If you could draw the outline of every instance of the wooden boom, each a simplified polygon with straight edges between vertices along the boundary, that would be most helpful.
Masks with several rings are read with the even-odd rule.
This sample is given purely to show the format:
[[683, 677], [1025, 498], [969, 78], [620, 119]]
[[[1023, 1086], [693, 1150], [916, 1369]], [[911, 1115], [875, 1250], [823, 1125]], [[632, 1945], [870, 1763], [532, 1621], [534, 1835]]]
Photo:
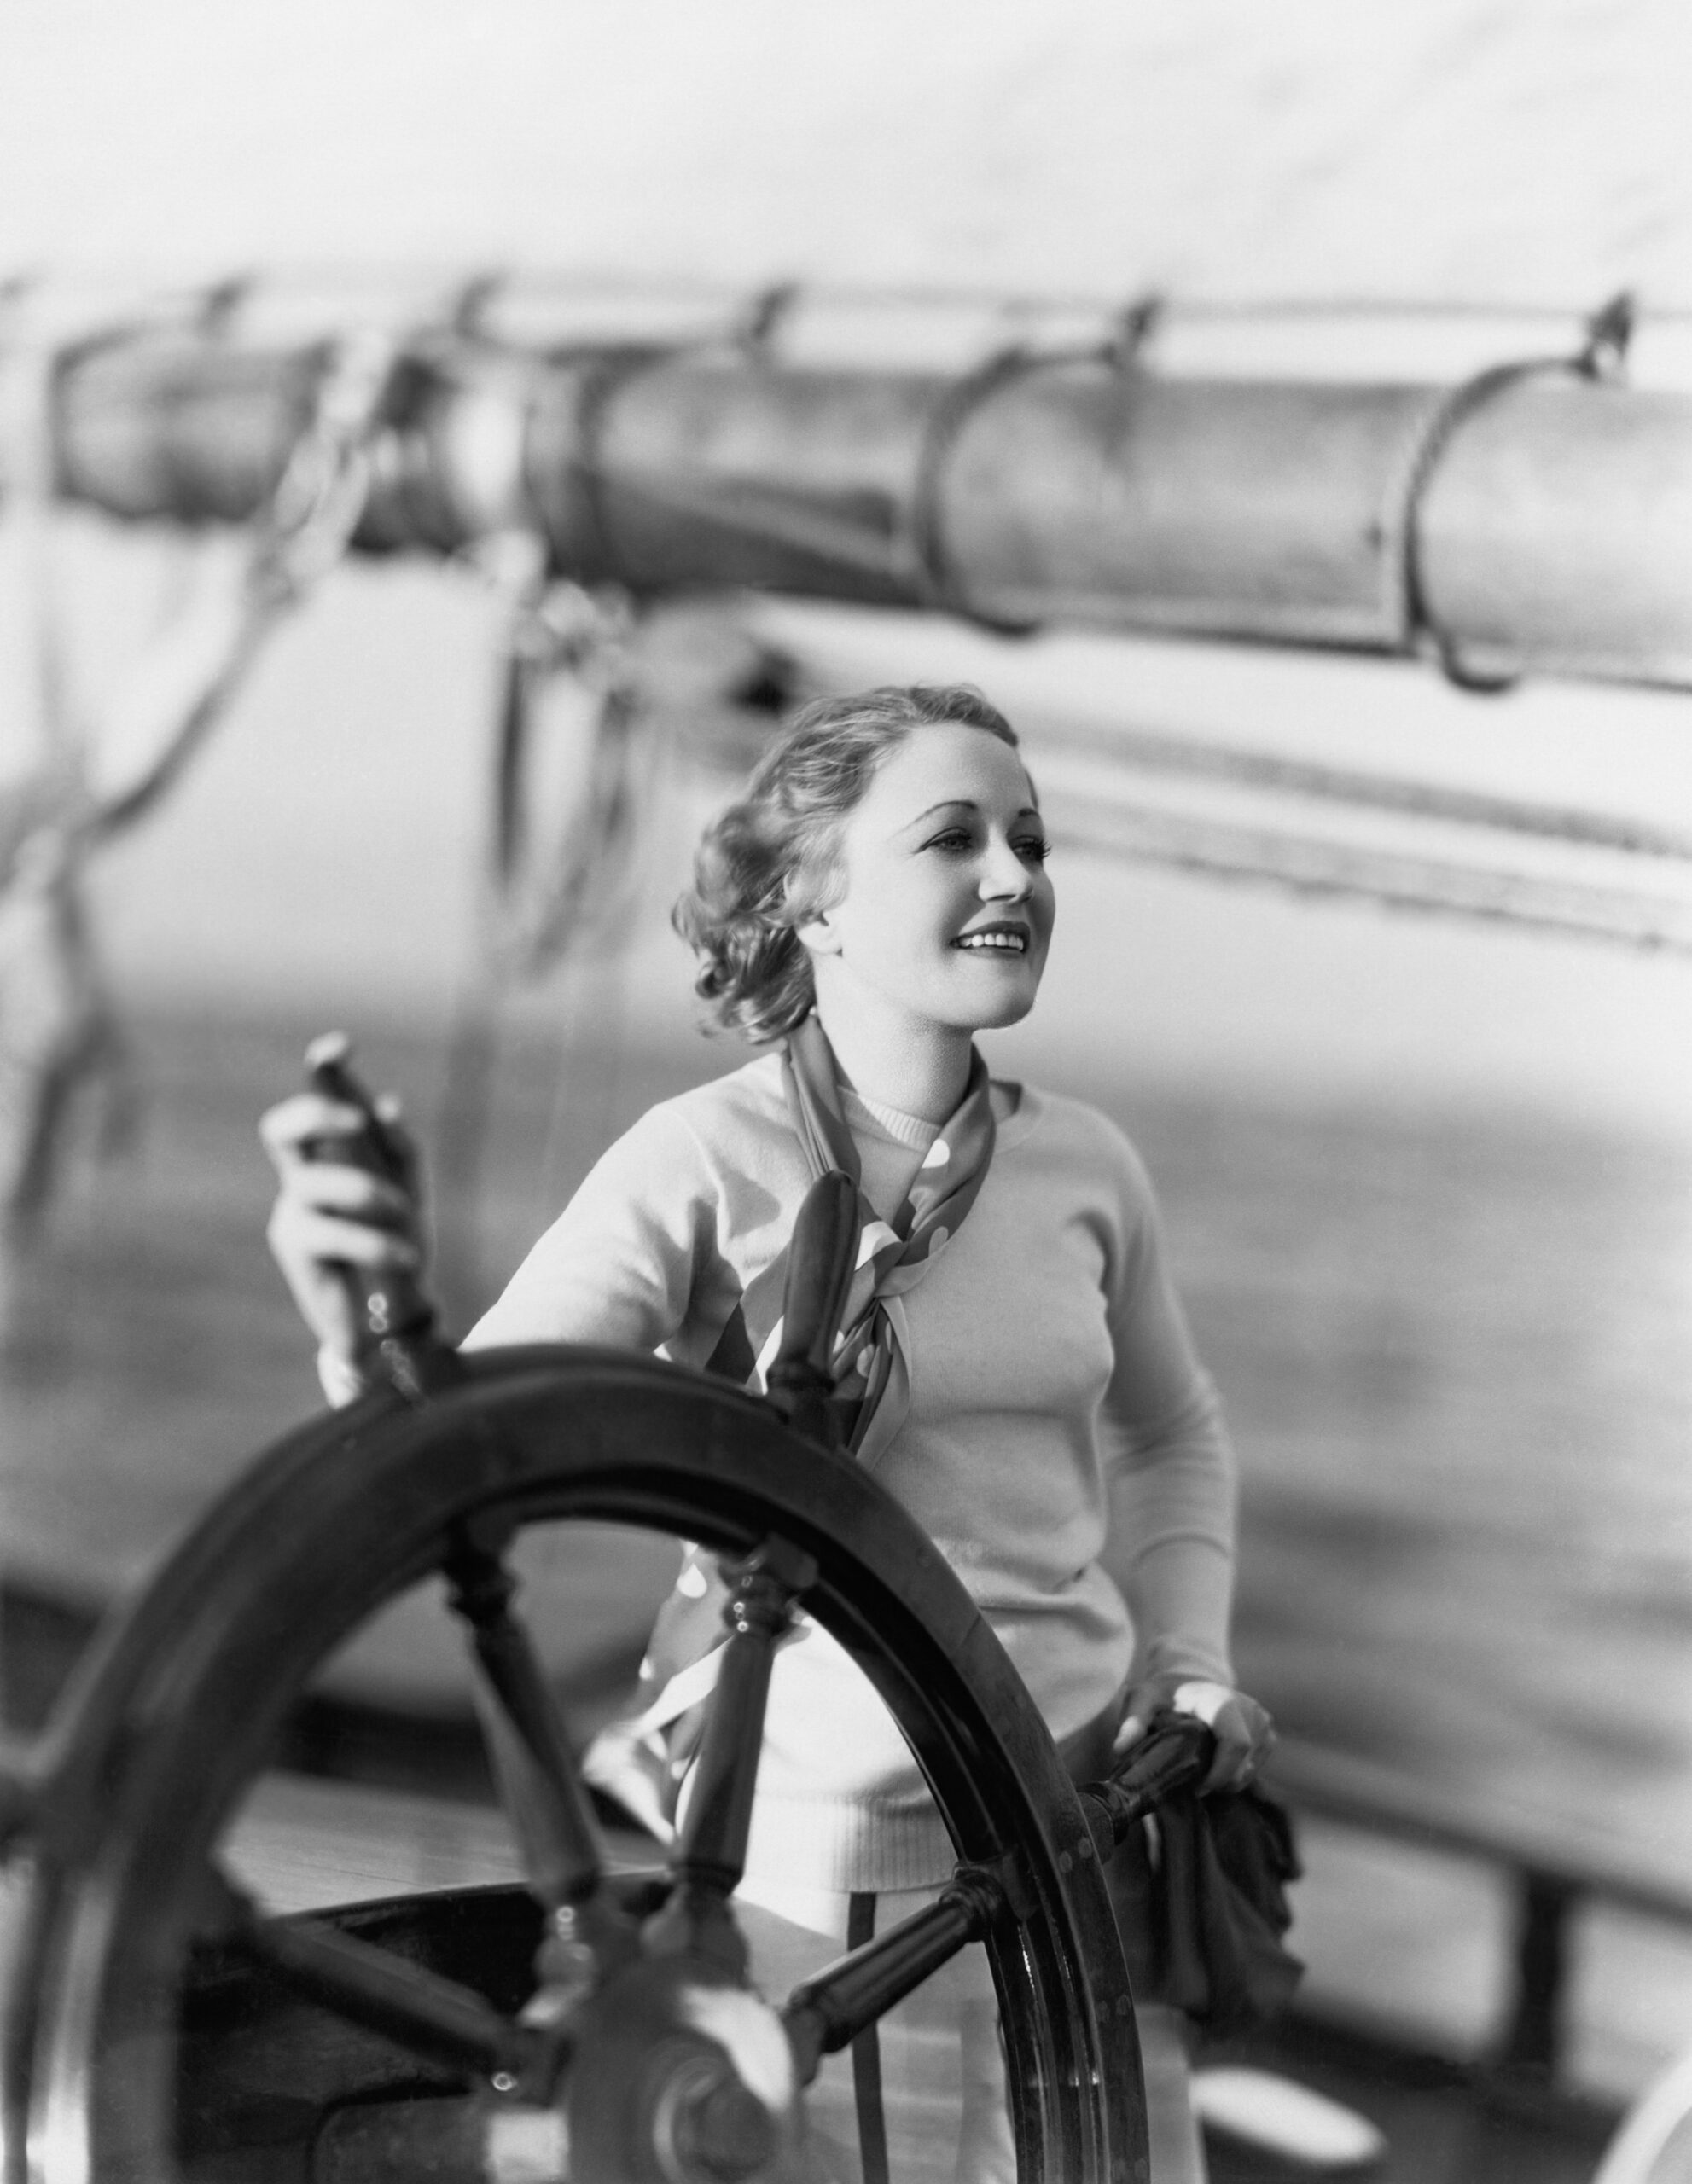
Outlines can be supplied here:
[[[429, 340], [404, 357], [386, 396], [356, 547], [448, 552], [514, 526], [543, 533], [559, 572], [645, 594], [719, 585], [960, 613], [999, 626], [1073, 625], [1391, 653], [1433, 648], [1461, 680], [1531, 672], [1692, 685], [1692, 395], [1635, 389], [1590, 357], [1511, 366], [1449, 386], [1166, 377], [1106, 353], [1005, 354], [969, 375], [804, 367], [754, 343], [578, 346], [540, 354], [477, 340]], [[92, 346], [61, 361], [51, 410], [56, 491], [130, 519], [243, 520], [265, 505], [311, 416], [327, 348], [262, 351], [181, 334]]]

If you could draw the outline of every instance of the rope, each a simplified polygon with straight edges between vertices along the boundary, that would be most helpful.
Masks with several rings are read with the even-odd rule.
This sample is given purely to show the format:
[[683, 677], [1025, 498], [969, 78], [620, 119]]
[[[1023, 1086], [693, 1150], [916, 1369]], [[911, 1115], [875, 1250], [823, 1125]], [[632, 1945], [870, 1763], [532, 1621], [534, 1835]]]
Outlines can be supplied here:
[[0, 1337], [10, 1333], [9, 1314], [19, 1301], [9, 1276], [11, 1254], [32, 1238], [49, 1200], [77, 1093], [98, 1083], [108, 1093], [106, 1142], [131, 1107], [125, 1048], [90, 926], [81, 874], [90, 800], [82, 752], [73, 726], [56, 616], [50, 517], [53, 477], [52, 405], [58, 357], [51, 346], [26, 340], [15, 346], [7, 392], [9, 518], [23, 533], [32, 603], [32, 644], [38, 750], [33, 769], [0, 791]]
[[[532, 979], [580, 955], [590, 938], [608, 936], [613, 950], [629, 929], [631, 899], [637, 886], [643, 791], [654, 770], [628, 655], [635, 610], [627, 593], [553, 581], [549, 540], [536, 529], [503, 533], [467, 558], [493, 583], [507, 603], [496, 734], [487, 880], [481, 896], [480, 961], [454, 1011], [438, 1133], [442, 1270], [467, 1298], [479, 1287], [475, 1190], [488, 1140], [492, 1088], [506, 990], [515, 977]], [[585, 563], [608, 579], [619, 572], [603, 456], [603, 438], [613, 399], [637, 376], [703, 343], [694, 340], [555, 351], [555, 360], [584, 364], [576, 398], [571, 467], [586, 540]], [[532, 818], [536, 711], [546, 683], [562, 672], [597, 687], [598, 704], [585, 790], [544, 858], [538, 851]], [[713, 340], [754, 357], [765, 352], [798, 292], [784, 283], [757, 294]], [[529, 485], [528, 505], [544, 508], [552, 496]], [[549, 1161], [557, 1132], [556, 1111], [549, 1131]]]
[[[533, 978], [593, 938], [621, 926], [637, 860], [649, 749], [639, 732], [640, 714], [627, 656], [633, 618], [626, 601], [554, 584], [515, 603], [508, 634], [498, 723], [490, 892], [499, 954], [519, 977]], [[536, 709], [548, 682], [567, 673], [598, 699], [584, 790], [572, 806], [567, 823], [544, 856], [538, 849], [533, 819]]]
[[70, 342], [31, 338], [25, 306], [31, 282], [10, 287], [5, 299], [11, 351], [6, 431], [11, 522], [22, 531], [33, 608], [34, 707], [39, 746], [32, 769], [0, 788], [0, 1243], [8, 1253], [31, 1236], [48, 1206], [79, 1095], [96, 1086], [104, 1094], [101, 1146], [109, 1151], [128, 1136], [135, 1105], [128, 1052], [94, 937], [83, 878], [88, 853], [105, 817], [89, 763], [93, 733], [74, 716], [61, 638], [51, 516], [55, 466], [55, 398], [67, 358], [184, 322], [215, 339], [237, 310], [241, 290], [225, 282], [181, 305], [89, 329]]
[[1584, 342], [1575, 354], [1532, 357], [1488, 366], [1438, 397], [1420, 423], [1389, 495], [1380, 531], [1384, 543], [1385, 615], [1404, 653], [1428, 650], [1448, 680], [1466, 691], [1491, 694], [1513, 686], [1517, 676], [1480, 674], [1464, 663], [1454, 637], [1438, 625], [1427, 598], [1422, 552], [1422, 513], [1431, 482], [1462, 426], [1506, 391], [1531, 378], [1567, 375], [1593, 382], [1616, 378], [1623, 369], [1636, 316], [1632, 297], [1625, 291], [1608, 301], [1587, 321]]
[[[9, 469], [15, 517], [31, 528], [36, 590], [37, 707], [45, 752], [33, 775], [9, 786], [0, 806], [0, 1234], [20, 1241], [45, 1210], [63, 1153], [73, 1101], [90, 1082], [103, 1078], [110, 1094], [108, 1124], [129, 1107], [124, 1042], [94, 942], [83, 880], [91, 851], [150, 808], [211, 731], [276, 614], [326, 572], [352, 536], [369, 485], [368, 443], [377, 427], [393, 365], [393, 345], [360, 336], [327, 349], [309, 418], [254, 532], [253, 552], [235, 591], [190, 585], [131, 671], [116, 702], [94, 721], [77, 719], [67, 686], [51, 537], [55, 397], [65, 371], [96, 350], [157, 332], [168, 322], [157, 316], [26, 350], [18, 366]], [[222, 282], [195, 300], [186, 318], [213, 339], [225, 332], [246, 293], [245, 283]]]
[[1214, 878], [1274, 885], [1298, 895], [1367, 899], [1389, 907], [1553, 932], [1648, 950], [1692, 956], [1692, 903], [1393, 852], [1354, 849], [1320, 839], [1133, 809], [1090, 806], [1061, 807], [1053, 831], [1059, 844]]
[[[538, 532], [507, 534], [480, 562], [506, 597], [508, 611], [497, 725], [489, 892], [494, 950], [505, 971], [532, 979], [595, 937], [620, 928], [636, 861], [649, 751], [639, 731], [640, 712], [629, 657], [635, 617], [628, 595], [552, 579], [548, 542]], [[532, 822], [535, 709], [547, 682], [563, 673], [597, 692], [598, 706], [586, 787], [544, 863], [535, 852]], [[631, 379], [697, 343], [622, 346], [595, 362], [577, 398], [575, 469], [590, 538], [590, 559], [607, 572], [615, 566], [600, 443], [610, 404]], [[761, 355], [799, 296], [797, 283], [782, 282], [761, 290], [737, 314], [725, 333], [730, 347]]]
[[789, 279], [771, 283], [754, 292], [737, 317], [730, 336], [735, 346], [751, 356], [768, 355], [778, 332], [794, 313], [802, 297], [802, 285], [795, 280]]
[[255, 587], [269, 606], [290, 605], [339, 561], [352, 542], [369, 498], [373, 473], [373, 445], [404, 352], [396, 335], [381, 328], [363, 328], [327, 345], [308, 415], [265, 508], [256, 522]]
[[1028, 636], [1038, 630], [1038, 621], [992, 616], [976, 608], [966, 595], [952, 555], [945, 519], [944, 496], [948, 473], [964, 427], [995, 395], [1044, 363], [1060, 360], [1015, 343], [994, 352], [944, 390], [930, 411], [921, 442], [907, 518], [907, 538], [923, 604], [1003, 635]]
[[918, 587], [924, 604], [1000, 634], [1026, 636], [1041, 627], [1038, 620], [991, 616], [976, 607], [968, 599], [952, 554], [945, 514], [946, 479], [964, 429], [980, 410], [1017, 380], [1043, 368], [1073, 363], [1107, 363], [1127, 381], [1163, 316], [1163, 299], [1155, 294], [1136, 298], [1112, 316], [1104, 340], [1077, 348], [1045, 350], [1016, 340], [997, 347], [941, 392], [925, 423], [907, 515], [907, 543], [916, 563]]
[[[515, 980], [537, 980], [556, 966], [582, 960], [596, 939], [611, 959], [631, 928], [647, 787], [656, 774], [654, 743], [646, 733], [628, 653], [634, 614], [625, 598], [549, 579], [545, 540], [533, 532], [509, 534], [480, 564], [508, 601], [494, 744], [494, 775], [486, 880], [481, 892], [475, 965], [462, 988], [450, 1030], [437, 1136], [439, 1257], [445, 1277], [466, 1306], [480, 1292], [477, 1188], [489, 1141], [491, 1103], [505, 999]], [[597, 695], [584, 784], [561, 829], [544, 839], [534, 821], [537, 708], [548, 682], [567, 672]]]
[[[147, 733], [146, 762], [116, 787], [100, 790], [87, 759], [98, 754], [98, 733], [85, 737], [81, 770], [88, 792], [84, 832], [102, 839], [132, 823], [172, 784], [220, 718], [275, 619], [322, 581], [346, 552], [365, 505], [371, 476], [370, 450], [397, 361], [396, 345], [385, 335], [360, 334], [333, 346], [324, 356], [310, 414], [267, 506], [253, 525], [253, 553], [231, 624], [199, 635], [201, 658], [195, 659], [196, 604], [190, 599], [148, 648], [166, 687], [155, 702], [160, 718]], [[131, 702], [145, 711], [147, 661], [132, 673]], [[172, 678], [186, 686], [175, 694], [167, 687]]]
[[1050, 746], [1098, 753], [1141, 770], [1236, 782], [1344, 804], [1680, 862], [1692, 861], [1692, 835], [1638, 821], [1370, 772], [1137, 729], [1096, 729], [1067, 723], [1051, 730]]
[[[762, 499], [755, 488], [736, 485], [731, 513], [736, 522], [796, 554], [809, 555], [853, 569], [871, 581], [884, 593], [892, 575], [886, 539], [826, 508], [813, 509], [794, 506], [777, 487]], [[690, 516], [719, 527], [726, 516], [723, 495], [712, 483], [700, 487], [672, 475], [658, 484], [642, 480], [642, 497], [666, 515]]]

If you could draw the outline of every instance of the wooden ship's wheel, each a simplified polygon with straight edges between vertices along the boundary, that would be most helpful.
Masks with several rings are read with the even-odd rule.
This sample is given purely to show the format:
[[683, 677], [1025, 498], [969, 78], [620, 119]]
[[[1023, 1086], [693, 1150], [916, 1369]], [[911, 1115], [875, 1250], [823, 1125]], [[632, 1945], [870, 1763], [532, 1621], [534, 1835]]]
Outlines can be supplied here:
[[[208, 1515], [92, 1658], [44, 1745], [13, 1754], [4, 1778], [9, 1882], [3, 2100], [5, 2184], [198, 2184], [198, 2180], [487, 2179], [497, 2184], [717, 2184], [803, 2177], [804, 2088], [819, 2066], [973, 1938], [985, 1942], [1000, 2002], [1015, 2142], [1024, 2184], [1132, 2184], [1146, 2176], [1143, 2102], [1128, 1980], [1100, 1865], [1149, 1791], [1125, 1781], [1078, 1794], [1024, 1686], [954, 1574], [910, 1516], [861, 1470], [811, 1437], [818, 1401], [801, 1309], [774, 1401], [641, 1356], [566, 1347], [433, 1356], [427, 1388], [385, 1389], [272, 1448]], [[218, 1839], [313, 1670], [373, 1611], [436, 1571], [464, 1628], [492, 1769], [521, 1853], [527, 1888], [460, 1891], [300, 1918], [268, 1919], [219, 1865]], [[799, 1609], [838, 1639], [876, 1687], [918, 1756], [958, 1854], [939, 1902], [775, 2001], [755, 1991], [736, 1915], [774, 1644]], [[507, 1548], [521, 1526], [555, 1519], [630, 1523], [702, 1542], [730, 1577], [729, 1638], [680, 1837], [665, 1871], [608, 1873], [590, 1803], [515, 1596]]]

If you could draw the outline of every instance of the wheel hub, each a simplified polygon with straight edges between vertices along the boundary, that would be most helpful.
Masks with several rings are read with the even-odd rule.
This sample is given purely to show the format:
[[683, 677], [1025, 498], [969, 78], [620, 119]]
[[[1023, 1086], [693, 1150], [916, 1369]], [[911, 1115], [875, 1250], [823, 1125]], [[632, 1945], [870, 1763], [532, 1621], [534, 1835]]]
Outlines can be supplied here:
[[802, 2130], [794, 2057], [779, 2014], [751, 1989], [732, 1982], [703, 1958], [679, 1956], [638, 1961], [613, 1974], [579, 2013], [561, 2104], [567, 2140], [569, 2184], [739, 2184], [789, 2167]]

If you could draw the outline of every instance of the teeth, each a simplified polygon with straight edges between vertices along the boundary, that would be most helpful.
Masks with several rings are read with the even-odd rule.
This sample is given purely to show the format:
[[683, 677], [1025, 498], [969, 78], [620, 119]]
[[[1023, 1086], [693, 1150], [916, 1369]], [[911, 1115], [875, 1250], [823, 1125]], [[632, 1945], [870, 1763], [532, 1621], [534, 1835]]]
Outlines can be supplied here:
[[962, 936], [955, 944], [965, 950], [995, 950], [1003, 952], [1023, 953], [1026, 949], [1026, 942], [1022, 935], [990, 932]]

